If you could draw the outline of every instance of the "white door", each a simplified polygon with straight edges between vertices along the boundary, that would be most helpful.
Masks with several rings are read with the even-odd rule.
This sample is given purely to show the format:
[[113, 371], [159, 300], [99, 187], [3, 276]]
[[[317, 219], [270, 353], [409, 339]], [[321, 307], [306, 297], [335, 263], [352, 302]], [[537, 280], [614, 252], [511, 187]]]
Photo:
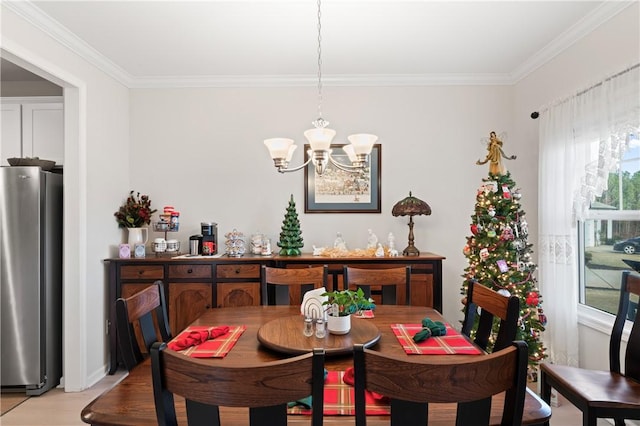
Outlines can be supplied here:
[[21, 104], [7, 104], [3, 103], [1, 106], [0, 129], [1, 127], [0, 152], [0, 165], [8, 166], [7, 159], [15, 157], [18, 158], [22, 157], [21, 150]]
[[23, 157], [38, 157], [42, 159], [51, 160], [55, 161], [57, 165], [62, 165], [64, 157], [64, 145], [63, 128], [64, 120], [62, 103], [40, 103], [26, 104], [22, 104], [22, 125]]

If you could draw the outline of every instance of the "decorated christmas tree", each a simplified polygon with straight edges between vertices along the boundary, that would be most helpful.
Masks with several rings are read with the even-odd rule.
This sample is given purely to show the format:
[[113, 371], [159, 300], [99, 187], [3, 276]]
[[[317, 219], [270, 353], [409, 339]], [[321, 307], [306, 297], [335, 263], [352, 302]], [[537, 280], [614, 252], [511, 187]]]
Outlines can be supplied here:
[[[502, 164], [502, 158], [515, 160], [515, 156], [507, 157], [502, 149], [502, 142], [492, 131], [488, 144], [488, 153], [486, 159], [476, 164], [491, 163], [488, 177], [483, 179], [483, 184], [477, 192], [475, 208], [471, 225], [471, 233], [463, 250], [469, 264], [465, 271], [462, 292], [465, 296], [469, 281], [476, 281], [507, 296], [516, 295], [520, 300], [520, 315], [516, 340], [523, 340], [528, 344], [530, 372], [531, 377], [535, 379], [536, 365], [546, 356], [543, 344], [540, 340], [540, 334], [544, 329], [546, 319], [541, 306], [542, 300], [534, 273], [537, 267], [531, 260], [532, 244], [528, 243], [528, 226], [520, 203], [521, 195], [510, 175]], [[499, 322], [495, 323], [494, 330], [496, 334]]]
[[281, 249], [279, 254], [282, 256], [297, 256], [301, 255], [301, 249], [303, 246], [303, 240], [301, 236], [300, 224], [293, 196], [291, 195], [281, 230], [280, 238], [277, 244]]

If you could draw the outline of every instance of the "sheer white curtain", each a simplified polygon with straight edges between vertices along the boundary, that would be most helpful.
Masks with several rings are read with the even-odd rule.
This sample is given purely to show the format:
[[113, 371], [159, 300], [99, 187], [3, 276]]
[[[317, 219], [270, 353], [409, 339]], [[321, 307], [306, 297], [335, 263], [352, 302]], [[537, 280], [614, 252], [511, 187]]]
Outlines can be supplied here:
[[638, 133], [640, 126], [640, 67], [636, 65], [608, 79], [567, 99], [549, 106], [540, 113], [539, 196], [539, 257], [538, 280], [541, 293], [544, 298], [544, 310], [549, 322], [543, 340], [549, 351], [549, 361], [561, 364], [578, 365], [578, 332], [577, 315], [578, 293], [578, 254], [577, 221], [582, 219], [592, 200], [606, 188], [609, 171], [614, 170], [628, 143], [629, 135]]

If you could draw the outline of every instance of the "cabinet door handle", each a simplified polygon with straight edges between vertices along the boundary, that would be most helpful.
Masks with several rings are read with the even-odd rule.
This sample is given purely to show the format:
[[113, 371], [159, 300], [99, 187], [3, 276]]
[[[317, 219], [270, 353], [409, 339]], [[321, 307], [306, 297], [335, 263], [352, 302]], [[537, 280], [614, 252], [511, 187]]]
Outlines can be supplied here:
[[235, 272], [236, 274], [240, 274], [241, 271], [240, 268], [236, 269]]
[[193, 274], [193, 270], [191, 268], [187, 270], [187, 273], [191, 274], [192, 272]]
[[208, 304], [204, 307], [207, 309], [210, 309], [211, 307], [212, 306]]
[[140, 276], [144, 274], [144, 270], [139, 270], [138, 272], [138, 276], [139, 274]]

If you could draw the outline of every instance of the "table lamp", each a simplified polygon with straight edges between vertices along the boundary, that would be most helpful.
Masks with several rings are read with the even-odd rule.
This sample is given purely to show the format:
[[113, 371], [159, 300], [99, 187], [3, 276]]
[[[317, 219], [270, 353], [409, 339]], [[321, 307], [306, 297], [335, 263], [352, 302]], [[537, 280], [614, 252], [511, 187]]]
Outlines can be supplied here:
[[420, 252], [414, 245], [414, 241], [413, 226], [414, 224], [412, 219], [414, 215], [431, 215], [431, 208], [427, 203], [413, 196], [412, 196], [411, 190], [409, 196], [398, 202], [394, 206], [392, 210], [392, 216], [404, 216], [409, 215], [410, 218], [409, 223], [409, 227], [408, 246], [403, 251], [403, 256], [419, 256]]

